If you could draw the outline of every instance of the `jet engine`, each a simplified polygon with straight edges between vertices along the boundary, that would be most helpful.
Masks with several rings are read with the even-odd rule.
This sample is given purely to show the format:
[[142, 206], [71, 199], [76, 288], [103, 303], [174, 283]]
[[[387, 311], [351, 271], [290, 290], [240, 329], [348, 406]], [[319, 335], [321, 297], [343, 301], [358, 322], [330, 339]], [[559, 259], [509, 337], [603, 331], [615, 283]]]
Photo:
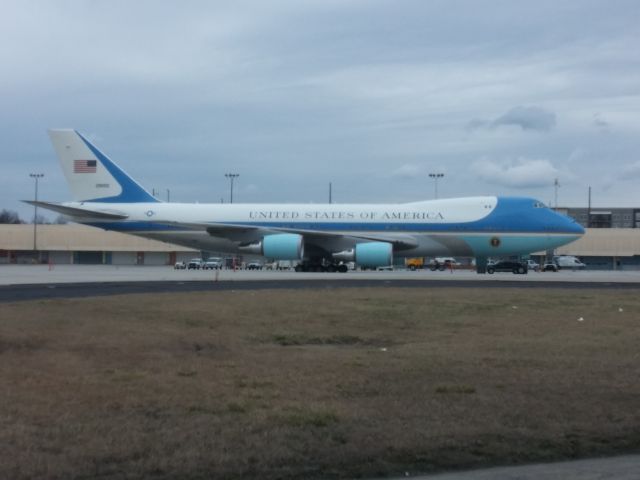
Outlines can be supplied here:
[[277, 260], [299, 260], [303, 258], [304, 252], [304, 244], [303, 237], [298, 234], [276, 234], [265, 236], [260, 242], [252, 244], [241, 246], [238, 249], [243, 252], [260, 255]]
[[393, 248], [392, 244], [385, 242], [371, 242], [356, 244], [354, 249], [344, 251], [332, 254], [335, 260], [348, 262], [353, 261], [360, 266], [371, 267], [387, 266], [393, 264]]

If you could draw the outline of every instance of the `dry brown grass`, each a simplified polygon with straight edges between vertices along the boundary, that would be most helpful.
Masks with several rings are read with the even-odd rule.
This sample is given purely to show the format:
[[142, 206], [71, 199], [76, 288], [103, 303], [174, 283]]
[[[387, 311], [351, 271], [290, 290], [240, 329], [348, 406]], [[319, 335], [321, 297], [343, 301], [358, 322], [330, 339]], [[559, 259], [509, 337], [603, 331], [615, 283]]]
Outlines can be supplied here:
[[640, 444], [640, 354], [640, 296], [637, 291], [472, 290], [388, 288], [144, 295], [7, 304], [0, 305], [0, 478], [290, 478], [371, 476], [634, 451]]

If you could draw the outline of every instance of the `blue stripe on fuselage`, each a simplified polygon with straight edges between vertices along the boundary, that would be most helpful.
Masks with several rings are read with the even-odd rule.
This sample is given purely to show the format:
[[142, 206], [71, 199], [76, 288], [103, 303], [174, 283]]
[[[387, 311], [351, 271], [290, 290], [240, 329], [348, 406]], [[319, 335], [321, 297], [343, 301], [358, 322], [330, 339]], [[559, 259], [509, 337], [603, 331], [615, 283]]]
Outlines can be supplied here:
[[138, 232], [163, 231], [194, 231], [190, 229], [186, 229], [182, 227], [154, 222], [130, 221], [131, 222], [124, 221], [122, 222], [87, 222], [82, 224], [103, 229], [116, 231], [133, 233]]

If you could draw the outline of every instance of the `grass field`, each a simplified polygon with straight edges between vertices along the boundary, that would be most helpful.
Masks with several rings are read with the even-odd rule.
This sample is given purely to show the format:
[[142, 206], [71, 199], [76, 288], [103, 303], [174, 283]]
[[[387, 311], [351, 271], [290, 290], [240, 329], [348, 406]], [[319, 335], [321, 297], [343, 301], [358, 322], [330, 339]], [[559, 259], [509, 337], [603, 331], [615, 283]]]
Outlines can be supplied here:
[[0, 478], [150, 478], [161, 479], [250, 478], [336, 478], [390, 475], [640, 451], [640, 292], [631, 290], [421, 289], [372, 288], [144, 295], [0, 304]]

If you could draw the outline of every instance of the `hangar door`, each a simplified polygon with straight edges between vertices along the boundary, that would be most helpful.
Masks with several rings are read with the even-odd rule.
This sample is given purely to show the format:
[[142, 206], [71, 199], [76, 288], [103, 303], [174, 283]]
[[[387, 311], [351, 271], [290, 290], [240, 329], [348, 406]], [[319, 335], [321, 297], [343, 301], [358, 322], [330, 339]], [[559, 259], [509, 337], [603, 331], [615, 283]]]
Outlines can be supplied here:
[[94, 251], [78, 251], [74, 253], [74, 264], [103, 264], [103, 252], [99, 251], [98, 252]]
[[145, 252], [144, 261], [144, 265], [167, 265], [169, 262], [169, 252]]
[[135, 265], [137, 261], [137, 257], [136, 252], [112, 252], [112, 264], [117, 265]]

